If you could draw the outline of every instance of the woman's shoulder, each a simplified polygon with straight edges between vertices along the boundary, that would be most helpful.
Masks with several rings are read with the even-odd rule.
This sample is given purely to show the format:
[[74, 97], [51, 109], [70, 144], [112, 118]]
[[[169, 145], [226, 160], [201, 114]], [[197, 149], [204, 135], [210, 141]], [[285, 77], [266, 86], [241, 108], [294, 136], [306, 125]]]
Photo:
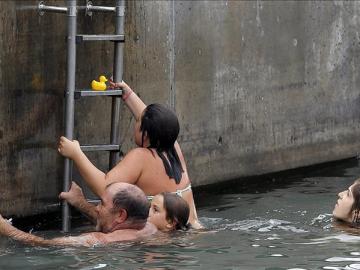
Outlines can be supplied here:
[[125, 155], [132, 158], [141, 159], [148, 158], [150, 156], [154, 156], [154, 154], [151, 149], [141, 147], [137, 147], [130, 150], [130, 151]]

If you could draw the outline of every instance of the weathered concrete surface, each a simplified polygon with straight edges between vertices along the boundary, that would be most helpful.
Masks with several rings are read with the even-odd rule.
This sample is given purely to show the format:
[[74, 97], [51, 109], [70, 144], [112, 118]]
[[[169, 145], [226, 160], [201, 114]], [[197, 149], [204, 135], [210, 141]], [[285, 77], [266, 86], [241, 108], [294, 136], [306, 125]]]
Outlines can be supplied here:
[[[34, 9], [39, 1], [25, 1], [0, 1], [0, 112], [0, 153], [1, 157], [0, 176], [0, 205], [1, 213], [5, 215], [11, 214], [22, 215], [34, 214], [46, 211], [57, 206], [58, 202], [57, 196], [62, 187], [63, 160], [56, 152], [58, 138], [63, 132], [63, 118], [64, 92], [66, 84], [66, 14], [46, 14], [41, 18]], [[107, 98], [80, 100], [76, 107], [76, 127], [75, 137], [80, 139], [84, 143], [108, 143], [109, 137], [111, 101]], [[87, 44], [79, 46], [77, 57], [78, 64], [77, 73], [77, 86], [83, 88], [89, 87], [89, 83], [100, 74], [110, 74], [112, 67], [112, 52], [113, 44]], [[112, 16], [100, 16], [92, 18], [87, 18], [79, 12], [79, 33], [113, 33]], [[100, 158], [100, 167], [108, 160], [108, 156], [92, 155], [91, 158]], [[64, 1], [46, 1], [50, 5], [64, 5]]]
[[359, 135], [359, 27], [360, 3], [356, 1], [195, 1], [154, 2], [137, 1], [129, 4], [129, 40], [132, 44], [127, 64], [127, 78], [134, 77], [131, 81], [148, 102], [159, 101], [174, 103], [182, 128], [179, 140], [186, 155], [191, 178], [195, 185], [202, 185], [250, 175], [260, 174], [345, 158], [357, 155], [360, 144]]
[[[181, 121], [181, 134], [179, 141], [186, 157], [191, 178], [195, 186], [356, 156], [359, 148], [359, 82], [360, 3], [355, 1], [135, 1], [127, 1], [125, 79], [147, 103], [155, 102], [166, 103], [175, 109]], [[63, 94], [66, 81], [66, 14], [46, 14], [41, 18], [31, 7], [37, 5], [38, 1], [26, 1], [0, 1], [0, 119], [0, 186], [0, 208], [3, 214], [27, 215], [45, 211], [58, 202], [57, 195], [62, 186], [62, 159], [56, 152], [57, 139], [62, 134], [63, 116]], [[77, 101], [75, 137], [84, 143], [108, 142], [110, 122], [110, 103], [107, 98]], [[77, 87], [86, 87], [92, 79], [102, 73], [112, 74], [112, 44], [82, 44], [77, 53]], [[79, 33], [110, 33], [114, 31], [111, 15], [97, 15], [89, 19], [79, 12]], [[122, 116], [121, 139], [125, 153], [133, 144], [131, 139], [133, 121], [125, 107]], [[106, 168], [107, 155], [94, 154], [89, 157], [101, 168]], [[96, 4], [111, 5], [113, 1], [92, 1]], [[66, 1], [46, 1], [47, 4], [62, 5]]]

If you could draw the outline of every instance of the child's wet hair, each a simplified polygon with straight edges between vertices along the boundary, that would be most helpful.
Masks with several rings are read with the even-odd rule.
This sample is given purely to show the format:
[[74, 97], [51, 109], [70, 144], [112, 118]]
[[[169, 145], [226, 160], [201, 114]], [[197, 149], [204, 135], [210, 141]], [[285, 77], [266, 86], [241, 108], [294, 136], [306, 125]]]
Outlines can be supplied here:
[[163, 196], [164, 206], [165, 211], [166, 209], [166, 217], [169, 222], [174, 223], [175, 223], [175, 229], [178, 230], [188, 230], [189, 226], [188, 222], [190, 211], [188, 203], [181, 197], [178, 195], [173, 193], [165, 192], [160, 194]]

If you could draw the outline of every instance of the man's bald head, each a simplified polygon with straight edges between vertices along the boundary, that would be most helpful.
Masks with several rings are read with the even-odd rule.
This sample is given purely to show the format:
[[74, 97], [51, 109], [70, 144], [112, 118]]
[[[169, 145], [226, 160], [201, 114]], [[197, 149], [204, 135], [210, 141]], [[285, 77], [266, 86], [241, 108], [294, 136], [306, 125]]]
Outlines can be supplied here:
[[118, 182], [109, 184], [106, 188], [111, 195], [113, 204], [113, 210], [117, 211], [124, 208], [127, 212], [127, 221], [133, 223], [142, 223], [145, 225], [148, 217], [149, 209], [150, 205], [144, 192], [138, 187], [134, 185], [126, 183]]

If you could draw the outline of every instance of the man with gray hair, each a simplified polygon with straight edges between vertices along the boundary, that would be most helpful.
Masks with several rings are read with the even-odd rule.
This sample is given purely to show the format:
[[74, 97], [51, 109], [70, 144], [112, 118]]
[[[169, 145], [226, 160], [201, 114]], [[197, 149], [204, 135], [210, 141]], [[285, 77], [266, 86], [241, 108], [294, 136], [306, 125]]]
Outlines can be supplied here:
[[[46, 239], [21, 231], [14, 227], [0, 215], [0, 234], [28, 244], [37, 245], [60, 245], [83, 246], [91, 246], [99, 244], [105, 244], [114, 242], [134, 240], [149, 236], [153, 234], [157, 231], [156, 227], [147, 221], [149, 210], [149, 203], [144, 193], [141, 189], [134, 185], [126, 183], [117, 182], [108, 185], [105, 192], [101, 198], [101, 202], [96, 206], [91, 206], [86, 200], [78, 201], [76, 207], [80, 209], [88, 215], [96, 224], [96, 228], [97, 232], [82, 234], [78, 236], [62, 237], [50, 239]], [[65, 196], [63, 192], [59, 197]]]

